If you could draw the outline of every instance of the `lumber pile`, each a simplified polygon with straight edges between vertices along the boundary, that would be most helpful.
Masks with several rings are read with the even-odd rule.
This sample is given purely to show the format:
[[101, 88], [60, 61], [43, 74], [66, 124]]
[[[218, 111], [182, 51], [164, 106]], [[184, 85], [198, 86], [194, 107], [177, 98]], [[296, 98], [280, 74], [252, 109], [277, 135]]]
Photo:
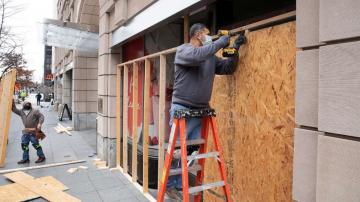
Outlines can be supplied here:
[[64, 127], [62, 124], [58, 123], [58, 124], [55, 128], [54, 126], [55, 131], [59, 134], [60, 133], [65, 133], [70, 136], [72, 135], [71, 132], [68, 132], [73, 130], [73, 128], [71, 127]]
[[[214, 84], [211, 105], [217, 112], [218, 128], [227, 171], [227, 177], [231, 190], [233, 201], [292, 201], [292, 176], [294, 117], [295, 77], [295, 21], [247, 33], [248, 42], [240, 50], [240, 59], [236, 72], [229, 76], [216, 76]], [[217, 163], [210, 160], [206, 162], [205, 183], [219, 181]], [[206, 192], [204, 201], [223, 201], [213, 194]], [[210, 138], [209, 150], [213, 148], [212, 138]], [[216, 193], [223, 195], [222, 189], [217, 189]]]
[[36, 179], [29, 175], [23, 172], [12, 172], [14, 173], [9, 173], [3, 176], [15, 183], [12, 184], [0, 186], [0, 201], [26, 201], [34, 199], [41, 197], [49, 201], [62, 201], [79, 202], [80, 200], [62, 191], [68, 190], [68, 188], [55, 178], [51, 176], [41, 177]]

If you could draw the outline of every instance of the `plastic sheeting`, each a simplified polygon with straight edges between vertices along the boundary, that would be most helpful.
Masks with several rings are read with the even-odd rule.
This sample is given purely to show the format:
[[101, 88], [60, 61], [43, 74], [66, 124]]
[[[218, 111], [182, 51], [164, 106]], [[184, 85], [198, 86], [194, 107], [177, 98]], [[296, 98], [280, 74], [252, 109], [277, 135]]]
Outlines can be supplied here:
[[71, 26], [67, 26], [68, 23], [54, 20], [47, 20], [43, 25], [43, 43], [49, 46], [57, 47], [62, 48], [71, 49], [88, 52], [97, 52], [99, 45], [99, 38], [98, 33], [93, 32], [85, 30], [80, 24], [78, 29], [75, 25], [75, 23], [71, 23]]

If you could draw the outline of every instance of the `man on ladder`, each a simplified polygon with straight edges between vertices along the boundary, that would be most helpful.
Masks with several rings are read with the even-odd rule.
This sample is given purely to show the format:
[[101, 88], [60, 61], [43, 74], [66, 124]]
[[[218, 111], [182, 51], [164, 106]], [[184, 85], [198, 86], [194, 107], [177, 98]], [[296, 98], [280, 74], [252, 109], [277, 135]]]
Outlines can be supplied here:
[[[237, 53], [226, 59], [219, 58], [215, 54], [221, 49], [229, 45], [230, 40], [230, 36], [222, 36], [217, 40], [213, 42], [208, 29], [205, 25], [198, 23], [191, 26], [190, 31], [190, 43], [183, 44], [177, 48], [175, 59], [175, 76], [174, 89], [170, 113], [170, 127], [173, 123], [175, 113], [180, 110], [197, 110], [209, 108], [209, 103], [211, 96], [213, 83], [215, 75], [227, 75], [232, 74], [236, 70], [238, 59], [239, 58]], [[186, 141], [196, 140], [200, 138], [202, 121], [201, 117], [191, 118], [186, 118]], [[167, 192], [170, 197], [175, 198], [177, 192], [183, 190], [182, 175], [169, 176], [167, 184]], [[233, 47], [237, 50], [246, 40], [245, 36], [241, 34], [235, 41]], [[188, 154], [195, 153], [200, 148], [197, 146], [190, 146], [187, 152]], [[177, 167], [180, 168], [180, 163], [177, 163]], [[176, 167], [172, 166], [172, 169]]]

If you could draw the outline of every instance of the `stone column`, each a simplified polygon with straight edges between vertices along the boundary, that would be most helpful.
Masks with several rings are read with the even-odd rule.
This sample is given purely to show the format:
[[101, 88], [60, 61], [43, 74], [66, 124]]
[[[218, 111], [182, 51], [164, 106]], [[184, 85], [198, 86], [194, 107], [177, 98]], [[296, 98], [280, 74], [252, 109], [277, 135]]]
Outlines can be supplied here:
[[62, 79], [59, 75], [59, 78], [57, 86], [57, 101], [60, 105], [62, 102]]
[[110, 14], [106, 13], [100, 13], [99, 35], [100, 33], [99, 56], [98, 88], [99, 111], [98, 112], [98, 132], [97, 130], [98, 138], [98, 146], [97, 151], [98, 155], [101, 159], [106, 160], [109, 166], [112, 167], [116, 166], [116, 109], [116, 64], [119, 64], [121, 60], [120, 50], [110, 49], [109, 45], [111, 36], [110, 29], [111, 19], [114, 20], [114, 11]]
[[62, 104], [67, 104], [70, 108], [71, 106], [71, 84], [72, 82], [71, 73], [70, 71], [72, 70], [66, 71], [68, 72], [63, 73], [63, 77], [62, 94]]
[[73, 124], [75, 130], [81, 130], [94, 128], [96, 127], [97, 107], [97, 72], [98, 62], [97, 55], [90, 54], [88, 53], [74, 52], [74, 56], [73, 81], [72, 91], [73, 95], [72, 103], [73, 109]]

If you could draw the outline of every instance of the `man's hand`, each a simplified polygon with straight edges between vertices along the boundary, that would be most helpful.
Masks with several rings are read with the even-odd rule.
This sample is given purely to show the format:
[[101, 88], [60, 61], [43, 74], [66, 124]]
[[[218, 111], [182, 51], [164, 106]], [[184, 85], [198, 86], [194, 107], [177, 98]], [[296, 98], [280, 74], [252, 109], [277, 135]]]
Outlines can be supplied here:
[[235, 39], [234, 45], [233, 47], [238, 50], [239, 50], [239, 49], [241, 45], [246, 43], [246, 38], [244, 34], [240, 34], [236, 40]]

